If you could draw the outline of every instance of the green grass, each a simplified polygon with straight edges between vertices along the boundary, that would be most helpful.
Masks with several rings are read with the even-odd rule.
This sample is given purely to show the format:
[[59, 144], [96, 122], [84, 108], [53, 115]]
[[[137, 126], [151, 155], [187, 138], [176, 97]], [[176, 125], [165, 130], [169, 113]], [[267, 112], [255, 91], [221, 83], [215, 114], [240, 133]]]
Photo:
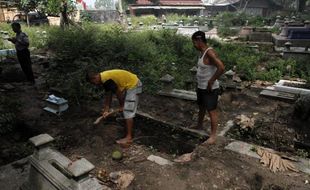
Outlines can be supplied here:
[[[47, 49], [51, 52], [53, 52], [54, 58], [50, 63], [50, 69], [48, 73], [47, 80], [50, 86], [57, 87], [63, 90], [65, 97], [70, 99], [77, 103], [90, 98], [100, 98], [102, 92], [85, 82], [84, 77], [87, 70], [99, 71], [116, 68], [125, 69], [136, 73], [143, 82], [145, 91], [153, 93], [162, 87], [159, 80], [164, 74], [169, 74], [175, 77], [174, 88], [185, 88], [185, 81], [191, 77], [190, 69], [196, 65], [199, 52], [194, 49], [190, 38], [178, 35], [172, 30], [168, 30], [132, 32], [125, 32], [123, 28], [119, 25], [113, 24], [101, 24], [83, 23], [83, 30], [78, 29], [73, 27], [66, 30], [62, 30], [57, 27], [49, 27], [45, 26], [37, 27], [29, 27], [23, 26], [23, 30], [29, 35], [31, 46], [42, 49]], [[241, 74], [243, 79], [250, 80], [256, 80], [256, 79], [273, 81], [277, 80], [286, 75], [306, 78], [310, 76], [310, 69], [309, 64], [300, 64], [301, 61], [295, 60], [290, 60], [286, 61], [279, 58], [268, 57], [265, 53], [258, 53], [244, 45], [228, 43], [222, 44], [213, 40], [208, 40], [208, 44], [214, 48], [225, 65], [227, 71], [237, 65], [237, 71]], [[265, 66], [265, 70], [258, 72], [258, 66]], [[10, 30], [10, 26], [6, 24], [1, 24], [5, 29]], [[290, 73], [286, 72], [289, 64], [291, 68]], [[43, 31], [46, 31], [46, 37], [42, 37]]]
[[[46, 45], [46, 37], [44, 37], [48, 35], [48, 31], [53, 27], [47, 26], [49, 25], [41, 26], [36, 26], [28, 27], [25, 25], [21, 25], [22, 29], [23, 33], [24, 32], [28, 35], [30, 43], [30, 47], [38, 48], [44, 48]], [[0, 26], [1, 30], [6, 31], [8, 32], [10, 37], [14, 37], [16, 34], [12, 31], [11, 26], [10, 24], [4, 23], [0, 23]], [[0, 49], [14, 48], [14, 45], [11, 43], [4, 43], [6, 42], [2, 39], [1, 38], [0, 45]]]

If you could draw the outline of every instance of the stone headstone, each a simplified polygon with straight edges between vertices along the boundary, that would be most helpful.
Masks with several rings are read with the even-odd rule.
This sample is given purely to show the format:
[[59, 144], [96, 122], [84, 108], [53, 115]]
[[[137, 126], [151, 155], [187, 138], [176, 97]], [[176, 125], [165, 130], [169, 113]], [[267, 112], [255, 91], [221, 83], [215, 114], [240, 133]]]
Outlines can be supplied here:
[[49, 95], [49, 96], [45, 101], [47, 105], [44, 109], [46, 111], [56, 114], [60, 115], [63, 112], [67, 110], [69, 106], [68, 105], [68, 101], [63, 98], [58, 97], [53, 95]]
[[29, 159], [31, 166], [28, 180], [21, 186], [20, 190], [100, 190], [104, 187], [99, 184], [98, 180], [89, 176], [89, 173], [95, 168], [92, 164], [83, 158], [73, 162], [59, 152], [49, 147], [48, 144], [53, 141], [53, 138], [47, 134], [43, 134], [29, 139], [36, 148], [35, 154], [30, 156]]
[[162, 81], [163, 87], [163, 91], [171, 91], [173, 87], [172, 82], [173, 84], [174, 77], [170, 76], [172, 75], [167, 74], [165, 75], [161, 78], [160, 79], [161, 83]]

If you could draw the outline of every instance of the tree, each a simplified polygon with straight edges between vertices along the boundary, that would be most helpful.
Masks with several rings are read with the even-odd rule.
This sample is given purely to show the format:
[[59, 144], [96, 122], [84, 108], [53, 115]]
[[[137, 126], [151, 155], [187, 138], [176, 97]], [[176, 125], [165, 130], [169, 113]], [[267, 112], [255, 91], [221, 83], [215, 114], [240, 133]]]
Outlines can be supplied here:
[[64, 29], [64, 26], [69, 25], [69, 23], [68, 14], [72, 13], [75, 9], [75, 0], [20, 0], [19, 3], [19, 8], [25, 12], [27, 17], [27, 22], [29, 26], [28, 13], [31, 11], [36, 11], [50, 15], [59, 15], [60, 13], [61, 19], [61, 25]]
[[282, 6], [283, 6], [284, 9], [291, 10], [295, 10], [299, 12], [301, 12], [305, 9], [306, 3], [310, 0], [274, 0], [274, 2]]
[[29, 12], [35, 10], [37, 6], [37, 4], [38, 2], [34, 0], [21, 0], [19, 4], [19, 8], [24, 11], [26, 15], [27, 24], [29, 27], [30, 22], [29, 24], [29, 19], [28, 14]]

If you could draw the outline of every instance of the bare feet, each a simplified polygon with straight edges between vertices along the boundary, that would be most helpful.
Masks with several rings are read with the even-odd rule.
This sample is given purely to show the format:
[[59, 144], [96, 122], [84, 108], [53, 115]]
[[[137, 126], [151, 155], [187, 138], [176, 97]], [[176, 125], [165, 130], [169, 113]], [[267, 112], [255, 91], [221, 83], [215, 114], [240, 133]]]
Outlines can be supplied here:
[[207, 141], [203, 143], [207, 145], [215, 144], [216, 140], [216, 135], [211, 135], [207, 140]]
[[130, 138], [126, 138], [128, 137], [121, 139], [116, 141], [117, 144], [124, 145], [128, 145], [132, 143], [132, 139]]

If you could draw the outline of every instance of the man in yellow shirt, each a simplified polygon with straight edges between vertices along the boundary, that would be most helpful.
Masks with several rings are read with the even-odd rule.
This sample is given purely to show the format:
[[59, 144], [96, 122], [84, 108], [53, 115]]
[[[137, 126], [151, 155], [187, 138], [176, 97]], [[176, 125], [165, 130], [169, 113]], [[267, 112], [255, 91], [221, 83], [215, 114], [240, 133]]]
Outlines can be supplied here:
[[102, 112], [103, 117], [106, 117], [108, 115], [112, 100], [112, 94], [116, 94], [120, 105], [120, 111], [122, 111], [125, 119], [126, 120], [127, 134], [125, 138], [115, 141], [119, 144], [128, 144], [132, 143], [132, 139], [133, 119], [135, 116], [137, 110], [138, 100], [138, 96], [142, 91], [142, 84], [136, 75], [132, 73], [125, 70], [116, 69], [104, 71], [100, 73], [88, 73], [86, 77], [87, 81], [93, 84], [98, 85], [103, 85], [105, 90], [105, 94], [104, 104]]

